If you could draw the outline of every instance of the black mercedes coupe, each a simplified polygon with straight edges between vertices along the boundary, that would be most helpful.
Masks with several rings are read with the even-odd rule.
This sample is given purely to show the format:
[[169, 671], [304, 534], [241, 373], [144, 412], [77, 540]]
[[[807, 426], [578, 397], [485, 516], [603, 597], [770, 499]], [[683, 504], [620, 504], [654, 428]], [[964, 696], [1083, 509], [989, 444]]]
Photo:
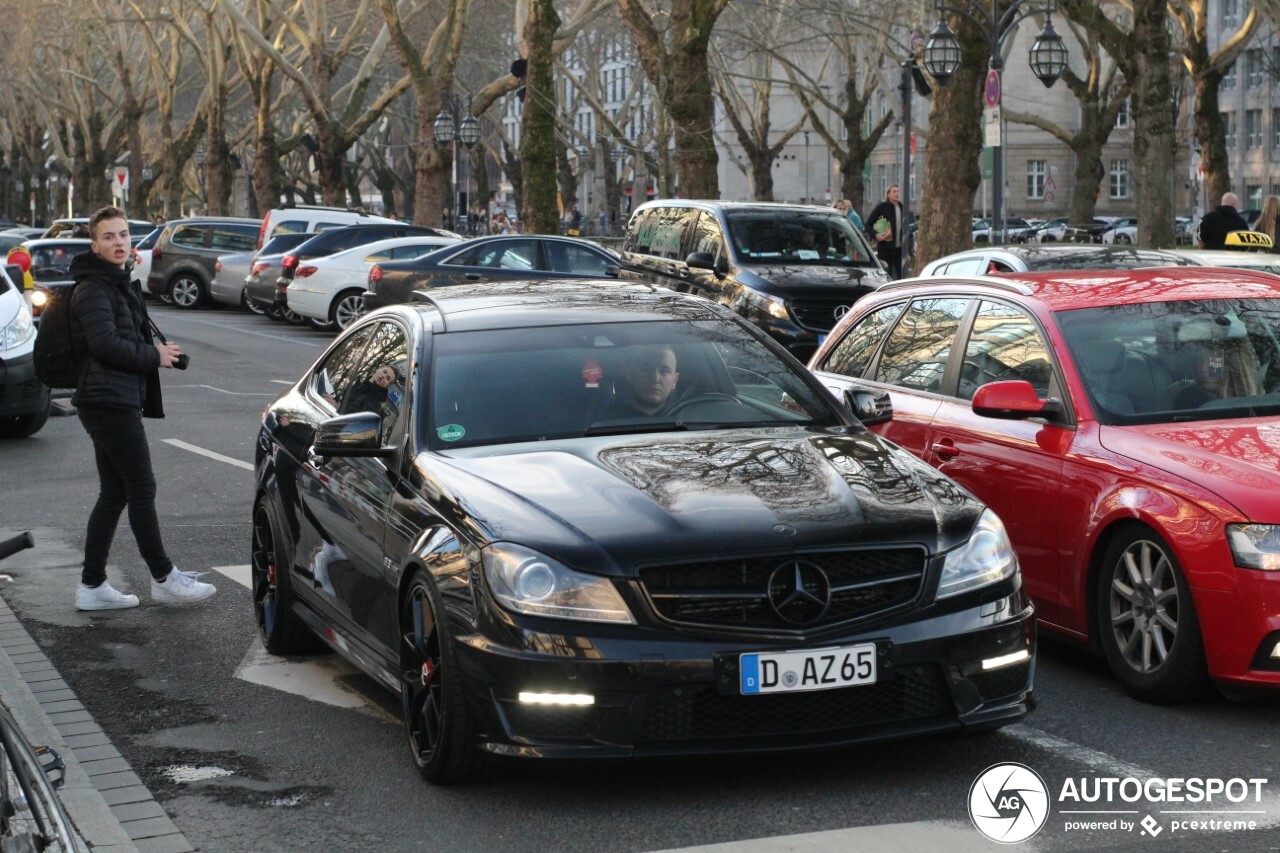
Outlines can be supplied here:
[[369, 314], [351, 327], [264, 413], [256, 447], [251, 587], [257, 624], [267, 651], [284, 655], [332, 647], [400, 696], [411, 755], [427, 780], [446, 784], [474, 778], [492, 757], [548, 758], [652, 756], [811, 749], [942, 731], [988, 729], [1019, 721], [1032, 709], [1036, 622], [1000, 519], [952, 481], [863, 427], [893, 416], [884, 394], [856, 389], [838, 401], [766, 335], [717, 304], [647, 285], [581, 280], [454, 286]]

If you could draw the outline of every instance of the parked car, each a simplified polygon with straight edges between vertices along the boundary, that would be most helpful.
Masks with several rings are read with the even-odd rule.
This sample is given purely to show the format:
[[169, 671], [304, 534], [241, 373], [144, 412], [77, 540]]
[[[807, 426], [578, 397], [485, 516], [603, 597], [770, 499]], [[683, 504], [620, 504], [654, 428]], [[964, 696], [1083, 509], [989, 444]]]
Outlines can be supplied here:
[[151, 266], [152, 254], [155, 244], [164, 228], [155, 228], [134, 246], [132, 273], [134, 279], [140, 282], [145, 293]]
[[36, 293], [42, 287], [70, 284], [71, 280], [69, 269], [74, 257], [90, 249], [91, 241], [83, 238], [62, 238], [41, 238], [27, 241], [11, 250], [6, 263], [22, 269], [24, 273], [23, 289], [32, 308], [33, 316], [38, 319], [45, 300]]
[[[47, 239], [60, 238], [90, 238], [89, 227], [90, 217], [72, 217], [55, 220], [40, 236]], [[135, 244], [157, 227], [152, 222], [145, 220], [136, 220], [128, 219], [127, 223], [130, 231], [131, 243]]]
[[404, 224], [396, 220], [368, 214], [357, 210], [319, 205], [289, 204], [268, 211], [262, 222], [255, 248], [261, 248], [270, 240], [279, 235], [303, 233], [312, 235], [325, 231], [357, 224], [382, 223]]
[[[287, 656], [325, 643], [399, 695], [411, 758], [428, 781], [447, 784], [477, 775], [487, 755], [553, 759], [817, 749], [922, 733], [995, 728], [1022, 719], [1033, 706], [1034, 621], [1001, 523], [981, 503], [917, 459], [868, 432], [809, 375], [741, 318], [714, 303], [650, 286], [597, 280], [545, 283], [524, 281], [434, 289], [429, 302], [394, 306], [361, 318], [264, 414], [255, 450], [251, 588], [259, 635], [269, 653]], [[653, 376], [682, 395], [653, 417], [615, 412], [629, 375], [648, 399]], [[869, 420], [889, 414], [854, 395]]]
[[460, 245], [443, 248], [414, 260], [377, 262], [370, 267], [363, 300], [365, 310], [411, 301], [414, 291], [475, 282], [493, 282], [519, 280], [616, 277], [620, 261], [617, 255], [590, 241], [574, 238], [545, 235], [505, 235], [471, 239]]
[[1031, 243], [1035, 244], [1057, 242], [1062, 240], [1069, 222], [1066, 217], [1060, 217], [1035, 224], [1025, 232], [1014, 236], [1012, 243]]
[[171, 221], [166, 224], [152, 251], [152, 264], [146, 284], [148, 292], [160, 298], [169, 297], [177, 308], [191, 310], [208, 303], [210, 282], [214, 275], [214, 266], [219, 255], [252, 250], [261, 224], [257, 219], [209, 216]]
[[1023, 246], [1004, 246], [967, 250], [940, 258], [926, 265], [921, 271], [921, 276], [962, 275], [974, 276], [995, 273], [1077, 269], [1128, 269], [1148, 267], [1189, 265], [1193, 262], [1171, 252], [1124, 247], [1071, 244], [1033, 245]]
[[389, 223], [359, 224], [331, 230], [316, 235], [289, 252], [283, 260], [281, 271], [276, 283], [277, 287], [275, 298], [277, 304], [286, 304], [288, 287], [293, 280], [297, 269], [315, 259], [327, 257], [342, 251], [384, 240], [401, 237], [416, 236], [438, 238], [443, 242], [452, 243], [461, 241], [461, 237], [439, 229], [396, 222]]
[[22, 438], [35, 434], [43, 427], [49, 417], [51, 401], [49, 389], [36, 377], [32, 353], [36, 334], [36, 325], [19, 281], [9, 274], [20, 272], [15, 268], [0, 270], [0, 439]]
[[750, 202], [688, 201], [674, 199], [643, 203], [631, 217], [622, 249], [622, 276], [628, 279], [646, 281], [720, 302], [751, 321], [802, 359], [810, 354], [823, 336], [855, 301], [889, 280], [862, 233], [840, 212], [828, 207]]
[[896, 417], [872, 429], [940, 469], [994, 509], [1007, 526], [1043, 626], [1098, 649], [1129, 693], [1148, 702], [1176, 702], [1202, 696], [1214, 681], [1227, 691], [1280, 686], [1280, 622], [1272, 603], [1280, 589], [1280, 377], [1280, 280], [1268, 274], [1191, 267], [1118, 272], [1081, 271], [903, 282], [858, 305], [809, 364], [835, 393], [855, 384], [889, 392]]
[[248, 302], [245, 296], [245, 283], [251, 271], [257, 251], [244, 252], [221, 255], [215, 263], [214, 276], [210, 283], [210, 298], [213, 303], [239, 308], [246, 308], [254, 313], [264, 313], [262, 309]]
[[289, 310], [286, 305], [276, 303], [275, 299], [279, 274], [284, 257], [292, 250], [314, 235], [304, 232], [294, 233], [282, 233], [270, 239], [255, 255], [249, 274], [244, 283], [243, 297], [247, 306], [256, 313], [263, 313], [274, 320], [285, 320], [293, 324], [302, 324], [306, 322], [304, 318]]
[[[440, 248], [462, 242], [452, 237], [415, 235], [381, 240], [347, 249], [328, 256], [300, 262], [294, 270], [294, 276], [287, 288], [287, 307], [306, 318], [312, 325], [320, 328], [344, 330], [364, 312], [363, 295], [372, 263], [394, 260], [413, 260]], [[298, 249], [299, 254], [307, 248], [305, 244]]]
[[1224, 242], [1226, 248], [1222, 250], [1170, 250], [1172, 254], [1185, 258], [1190, 263], [1196, 265], [1243, 269], [1280, 275], [1280, 254], [1275, 253], [1275, 249], [1269, 236], [1260, 232], [1248, 231], [1236, 231], [1227, 233]]
[[[1003, 244], [1024, 242], [1023, 237], [1033, 228], [1025, 219], [1010, 216], [1005, 219]], [[974, 244], [983, 243], [991, 243], [995, 238], [992, 218], [980, 218], [973, 228], [973, 240]]]
[[1137, 217], [1117, 217], [1111, 224], [1109, 228], [1103, 231], [1100, 236], [1099, 242], [1110, 245], [1131, 245], [1137, 242]]

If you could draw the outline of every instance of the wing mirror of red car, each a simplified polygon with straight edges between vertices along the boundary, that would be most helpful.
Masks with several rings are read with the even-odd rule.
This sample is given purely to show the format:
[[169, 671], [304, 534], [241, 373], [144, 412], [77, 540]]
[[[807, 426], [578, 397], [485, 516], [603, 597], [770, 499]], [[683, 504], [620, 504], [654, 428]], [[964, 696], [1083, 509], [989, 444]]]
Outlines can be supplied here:
[[986, 417], [1015, 420], [1058, 414], [1062, 409], [1061, 402], [1055, 398], [1039, 398], [1032, 384], [1024, 380], [1013, 380], [988, 383], [980, 387], [974, 395], [971, 406], [976, 414]]
[[893, 416], [892, 402], [889, 393], [885, 391], [853, 388], [843, 390], [843, 401], [864, 426], [872, 426], [890, 421]]

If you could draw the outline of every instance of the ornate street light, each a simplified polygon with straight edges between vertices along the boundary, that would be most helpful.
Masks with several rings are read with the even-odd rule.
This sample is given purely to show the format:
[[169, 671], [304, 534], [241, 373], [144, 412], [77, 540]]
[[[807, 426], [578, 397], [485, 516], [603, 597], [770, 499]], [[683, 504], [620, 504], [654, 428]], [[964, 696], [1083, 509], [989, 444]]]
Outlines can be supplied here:
[[[458, 178], [458, 141], [471, 150], [480, 140], [480, 124], [468, 107], [466, 116], [460, 120], [456, 119], [462, 112], [463, 100], [458, 96], [446, 93], [443, 97], [444, 105], [432, 124], [435, 144], [452, 146], [452, 162], [455, 205], [454, 206], [455, 216], [464, 215], [461, 189]], [[469, 187], [469, 175], [466, 181]]]
[[[935, 0], [934, 5], [939, 17], [938, 24], [923, 51], [924, 66], [940, 85], [945, 85], [960, 66], [961, 52], [959, 42], [945, 19], [944, 14], [953, 14], [965, 18], [977, 27], [985, 37], [990, 57], [988, 78], [985, 93], [988, 107], [998, 109], [1002, 95], [1000, 73], [1003, 67], [1002, 43], [1017, 23], [1033, 15], [1046, 14], [1046, 21], [1029, 52], [1028, 60], [1032, 72], [1049, 88], [1055, 83], [1067, 67], [1068, 53], [1065, 45], [1052, 26], [1051, 13], [1056, 10], [1056, 0], [1012, 0], [1001, 10], [999, 0], [991, 0], [989, 11], [981, 6], [977, 0], [966, 0], [962, 6], [947, 6], [945, 0]], [[993, 147], [992, 189], [993, 201], [993, 227], [992, 242], [1003, 242], [1005, 219], [1003, 208], [1003, 166], [999, 141]]]

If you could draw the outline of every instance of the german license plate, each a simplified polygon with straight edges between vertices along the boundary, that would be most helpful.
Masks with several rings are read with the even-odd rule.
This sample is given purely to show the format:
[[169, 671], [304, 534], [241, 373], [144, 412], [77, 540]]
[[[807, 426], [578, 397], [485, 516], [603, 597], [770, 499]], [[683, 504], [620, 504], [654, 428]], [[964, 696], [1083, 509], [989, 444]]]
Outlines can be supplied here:
[[875, 683], [877, 679], [877, 660], [875, 643], [802, 651], [771, 653], [748, 653], [739, 656], [740, 688], [742, 694], [761, 694], [820, 690]]

